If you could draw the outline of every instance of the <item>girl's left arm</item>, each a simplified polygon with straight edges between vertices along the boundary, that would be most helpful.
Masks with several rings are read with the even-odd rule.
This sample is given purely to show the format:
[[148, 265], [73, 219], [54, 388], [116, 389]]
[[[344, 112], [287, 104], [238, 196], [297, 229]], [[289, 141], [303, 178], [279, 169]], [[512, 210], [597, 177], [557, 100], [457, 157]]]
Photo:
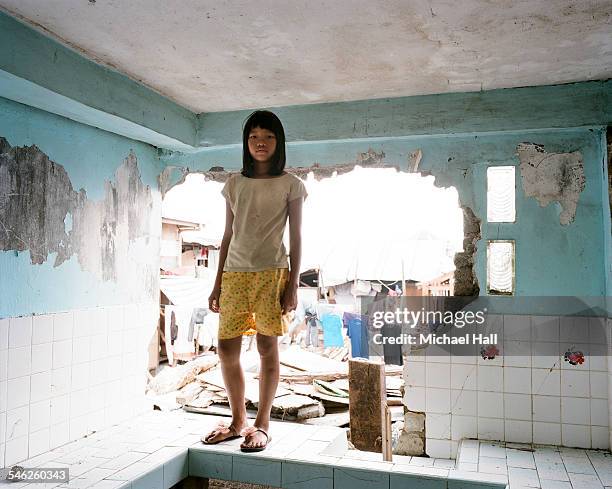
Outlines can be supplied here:
[[283, 308], [285, 313], [297, 307], [297, 290], [299, 283], [299, 277], [301, 257], [301, 247], [302, 243], [301, 236], [302, 206], [303, 202], [303, 198], [296, 198], [288, 202], [289, 226], [290, 250], [290, 273], [283, 300]]

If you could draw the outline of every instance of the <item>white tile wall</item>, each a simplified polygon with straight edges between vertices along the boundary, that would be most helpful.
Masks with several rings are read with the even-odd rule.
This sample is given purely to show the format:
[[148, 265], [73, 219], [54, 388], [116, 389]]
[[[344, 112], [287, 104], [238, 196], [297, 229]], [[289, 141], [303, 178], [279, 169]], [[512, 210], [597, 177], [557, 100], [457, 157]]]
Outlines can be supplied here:
[[561, 445], [561, 423], [556, 423], [540, 422], [534, 421], [533, 426], [533, 443], [548, 445]]
[[53, 340], [53, 315], [34, 315], [33, 318], [33, 325], [32, 344], [35, 345], [47, 343], [51, 343]]
[[477, 438], [478, 434], [478, 418], [474, 416], [451, 415], [451, 439], [473, 438]]
[[515, 367], [503, 367], [503, 392], [510, 393], [514, 393], [531, 394], [531, 368]]
[[533, 420], [550, 423], [561, 423], [561, 398], [558, 396], [548, 396], [532, 395], [532, 404]]
[[610, 444], [609, 431], [608, 427], [596, 426], [591, 426], [591, 440], [592, 448], [597, 449], [608, 449]]
[[447, 414], [450, 413], [450, 389], [432, 388], [425, 388], [426, 408], [427, 413]]
[[9, 325], [10, 321], [7, 317], [6, 319], [0, 319], [0, 351], [8, 349], [9, 337]]
[[561, 378], [560, 369], [553, 369], [531, 368], [532, 390], [532, 394], [535, 396], [541, 395], [560, 396], [561, 392]]
[[496, 418], [489, 418], [478, 415], [478, 438], [485, 440], [499, 440], [504, 438], [504, 420]]
[[425, 433], [428, 438], [433, 438], [442, 440], [451, 438], [451, 415], [447, 414], [437, 414], [431, 413], [426, 416], [426, 420]]
[[525, 421], [506, 419], [505, 422], [505, 441], [521, 443], [532, 443], [532, 423], [529, 421]]
[[561, 425], [562, 437], [562, 445], [570, 447], [583, 447], [590, 446], [591, 442], [590, 431], [590, 427], [586, 425], [564, 424]]
[[510, 393], [506, 392], [504, 395], [504, 418], [507, 419], [528, 421], [532, 421], [532, 400], [530, 395]]
[[431, 363], [426, 365], [426, 369], [425, 373], [426, 379], [426, 386], [436, 388], [449, 389], [450, 387], [451, 372], [450, 363]]
[[561, 396], [588, 397], [590, 396], [590, 377], [588, 371], [568, 370], [561, 370]]
[[0, 467], [16, 463], [95, 431], [135, 416], [145, 409], [144, 394], [149, 339], [158, 318], [158, 305], [154, 303], [94, 308], [42, 315], [0, 319]]
[[[607, 367], [612, 361], [612, 322], [597, 318], [544, 316], [505, 315], [495, 317], [483, 326], [487, 332], [496, 332], [502, 343], [498, 357], [492, 360], [482, 359], [479, 355], [442, 357], [428, 352], [409, 358], [405, 366], [406, 391], [404, 399], [410, 409], [422, 411], [436, 419], [450, 415], [450, 442], [456, 444], [461, 438], [478, 438], [523, 443], [557, 444], [585, 448], [609, 448], [611, 411], [609, 407], [609, 388], [612, 384], [612, 374]], [[432, 429], [427, 435], [427, 446], [444, 447], [441, 451], [446, 451], [445, 429], [428, 422]], [[563, 358], [568, 348], [582, 351], [585, 357], [582, 364], [572, 365]]]
[[477, 375], [478, 379], [477, 383], [479, 391], [500, 392], [503, 392], [503, 366], [492, 366], [478, 365]]
[[29, 347], [32, 342], [32, 316], [27, 316], [25, 317], [11, 318], [9, 324], [9, 349], [20, 347]]
[[511, 367], [532, 367], [532, 343], [528, 341], [506, 340], [503, 344], [503, 357], [501, 357], [504, 366]]
[[561, 397], [561, 422], [564, 423], [573, 424], [590, 425], [590, 398]]
[[591, 399], [590, 402], [591, 420], [591, 424], [596, 426], [603, 427], [608, 427], [608, 418], [609, 414], [608, 407], [608, 399]]
[[453, 364], [451, 368], [450, 377], [450, 384], [452, 389], [471, 390], [477, 390], [478, 386], [477, 377], [478, 370], [476, 365]]
[[504, 394], [500, 392], [492, 392], [478, 391], [478, 416], [489, 418], [493, 418], [504, 419], [504, 407], [503, 400]]
[[453, 389], [451, 392], [451, 414], [455, 415], [470, 416], [476, 417], [478, 414], [477, 404], [478, 400], [478, 392], [475, 390], [458, 390]]

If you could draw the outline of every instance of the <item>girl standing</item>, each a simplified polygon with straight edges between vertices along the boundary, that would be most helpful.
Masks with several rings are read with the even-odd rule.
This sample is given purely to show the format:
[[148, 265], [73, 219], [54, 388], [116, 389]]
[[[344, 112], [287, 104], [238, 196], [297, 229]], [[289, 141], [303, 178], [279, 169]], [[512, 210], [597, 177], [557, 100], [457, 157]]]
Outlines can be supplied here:
[[[271, 439], [269, 435], [270, 412], [279, 380], [278, 338], [288, 331], [282, 316], [296, 308], [301, 254], [301, 230], [302, 204], [307, 195], [305, 187], [300, 179], [284, 171], [286, 159], [284, 130], [278, 116], [268, 111], [256, 111], [247, 118], [243, 132], [243, 168], [241, 172], [230, 177], [221, 191], [226, 200], [226, 224], [221, 246], [216, 280], [208, 302], [211, 311], [220, 313], [218, 351], [224, 380], [232, 413], [232, 422], [227, 426], [221, 424], [201, 440], [208, 445], [245, 435], [245, 439], [241, 446], [242, 451], [263, 451]], [[244, 396], [245, 382], [240, 362], [242, 335], [256, 334], [257, 347], [261, 360], [259, 378], [259, 406], [254, 425], [248, 428]], [[283, 240], [287, 219], [289, 219], [290, 253], [290, 267]]]

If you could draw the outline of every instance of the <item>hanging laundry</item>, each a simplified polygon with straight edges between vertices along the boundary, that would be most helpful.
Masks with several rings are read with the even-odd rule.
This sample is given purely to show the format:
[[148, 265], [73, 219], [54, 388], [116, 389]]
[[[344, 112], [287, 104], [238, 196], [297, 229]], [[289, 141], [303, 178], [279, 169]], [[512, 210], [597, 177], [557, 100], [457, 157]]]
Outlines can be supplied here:
[[191, 317], [188, 333], [188, 340], [192, 341], [198, 336], [198, 332], [195, 326], [197, 324], [203, 324], [205, 316], [208, 314], [208, 308], [194, 307]]
[[348, 333], [347, 333], [351, 341], [351, 357], [354, 358], [359, 357], [369, 359], [369, 352], [368, 341], [369, 337], [367, 328], [368, 322], [367, 316], [363, 316], [360, 314], [345, 312], [343, 315], [343, 324], [347, 329]]
[[306, 334], [305, 341], [306, 346], [311, 346], [318, 347], [319, 345], [319, 337], [318, 339], [319, 332], [318, 319], [315, 311], [310, 308], [308, 308], [305, 313], [305, 320], [307, 328]]
[[[397, 365], [402, 366], [403, 364], [402, 345], [397, 343], [391, 344], [387, 341], [383, 342], [384, 361], [386, 365]], [[393, 337], [397, 339], [401, 336], [401, 326], [396, 324], [384, 324], [381, 330], [383, 338], [388, 338]]]
[[344, 344], [342, 333], [342, 319], [337, 315], [328, 313], [321, 316], [321, 322], [323, 329], [324, 343], [324, 347], [342, 347]]

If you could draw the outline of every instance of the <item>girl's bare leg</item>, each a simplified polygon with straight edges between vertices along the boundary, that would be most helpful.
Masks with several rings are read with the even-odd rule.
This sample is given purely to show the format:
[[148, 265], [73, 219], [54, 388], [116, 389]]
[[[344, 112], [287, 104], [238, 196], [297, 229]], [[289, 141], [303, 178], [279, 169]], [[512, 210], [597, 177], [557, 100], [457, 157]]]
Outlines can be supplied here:
[[[247, 426], [247, 417], [245, 405], [245, 383], [243, 371], [240, 362], [240, 357], [242, 342], [242, 336], [230, 339], [219, 339], [217, 348], [220, 360], [222, 374], [232, 413], [232, 421], [231, 423], [238, 433]], [[227, 429], [217, 430], [212, 432], [208, 442], [213, 443], [220, 441], [234, 434]]]
[[[258, 413], [254, 425], [268, 432], [270, 421], [270, 416], [272, 405], [276, 392], [279, 381], [279, 364], [278, 337], [274, 336], [267, 336], [257, 333], [257, 346], [261, 361], [260, 365], [259, 386], [259, 398]], [[264, 446], [266, 442], [266, 436], [260, 432], [256, 432], [249, 436], [243, 444], [246, 447], [253, 447]]]

